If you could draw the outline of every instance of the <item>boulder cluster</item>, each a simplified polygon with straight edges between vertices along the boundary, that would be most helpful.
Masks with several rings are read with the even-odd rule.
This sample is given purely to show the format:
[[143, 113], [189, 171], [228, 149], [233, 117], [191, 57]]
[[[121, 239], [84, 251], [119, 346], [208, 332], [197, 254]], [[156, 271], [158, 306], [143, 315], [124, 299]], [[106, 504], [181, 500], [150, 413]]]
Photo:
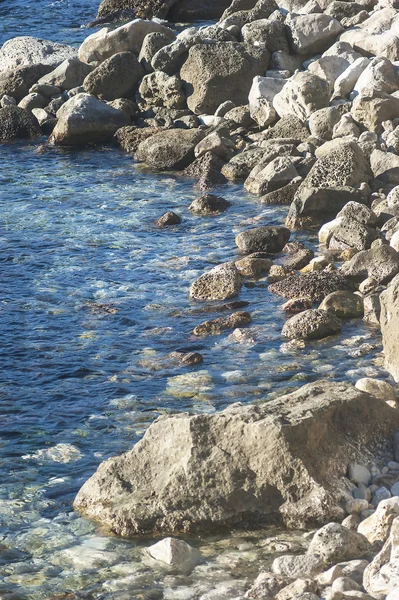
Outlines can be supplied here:
[[[230, 181], [242, 182], [247, 192], [257, 195], [261, 205], [287, 205], [286, 223], [272, 226], [263, 212], [257, 225], [236, 235], [236, 253], [230, 261], [213, 267], [192, 283], [189, 294], [194, 302], [223, 301], [239, 296], [244, 281], [267, 278], [270, 292], [285, 299], [282, 309], [288, 316], [281, 334], [295, 344], [339, 334], [347, 319], [362, 318], [371, 326], [381, 327], [387, 370], [399, 382], [399, 56], [399, 14], [396, 0], [236, 0], [216, 3], [181, 1], [103, 0], [98, 14], [100, 22], [119, 20], [118, 26], [106, 27], [88, 36], [79, 48], [30, 37], [11, 38], [0, 50], [0, 142], [47, 137], [49, 145], [76, 146], [114, 142], [151, 170], [180, 172], [204, 192], [189, 208], [200, 218], [212, 219], [230, 208], [230, 201], [209, 192]], [[156, 421], [130, 453], [103, 463], [77, 496], [74, 506], [120, 535], [167, 534], [227, 527], [244, 527], [278, 522], [295, 527], [326, 524], [313, 537], [306, 555], [278, 557], [268, 572], [262, 573], [245, 597], [285, 600], [399, 599], [399, 454], [392, 444], [399, 422], [395, 389], [386, 382], [364, 379], [355, 384], [317, 382], [263, 406], [235, 405], [217, 415], [177, 415]], [[231, 328], [238, 337], [253, 318], [241, 301], [220, 305], [229, 315], [199, 323], [192, 333], [197, 336], [216, 335]], [[189, 27], [177, 34], [162, 18], [195, 17], [199, 12], [220, 19], [215, 25]], [[161, 556], [190, 558], [190, 551], [171, 539], [151, 552], [152, 560]], [[318, 230], [320, 256], [302, 242], [291, 240], [292, 230], [311, 229]], [[178, 227], [182, 218], [169, 210], [156, 221], [160, 228]], [[200, 363], [202, 355], [176, 357], [190, 366]]]

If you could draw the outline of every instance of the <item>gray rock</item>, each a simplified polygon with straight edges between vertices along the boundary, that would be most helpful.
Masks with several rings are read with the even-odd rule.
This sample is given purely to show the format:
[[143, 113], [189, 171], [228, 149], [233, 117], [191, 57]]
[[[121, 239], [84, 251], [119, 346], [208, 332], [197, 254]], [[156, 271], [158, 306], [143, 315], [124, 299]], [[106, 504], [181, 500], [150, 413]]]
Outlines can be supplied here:
[[240, 328], [251, 323], [252, 319], [250, 314], [245, 311], [241, 311], [230, 314], [228, 317], [219, 317], [215, 319], [206, 321], [195, 327], [192, 333], [197, 336], [212, 335], [220, 335], [224, 330]]
[[268, 19], [260, 19], [244, 25], [241, 32], [244, 42], [256, 46], [262, 46], [267, 48], [270, 53], [277, 51], [289, 52], [288, 42], [285, 33], [285, 24], [279, 21], [272, 21]]
[[371, 155], [370, 160], [371, 167], [375, 178], [379, 179], [381, 182], [395, 185], [399, 184], [399, 157], [395, 154], [391, 152], [385, 152], [378, 150], [374, 150]]
[[194, 46], [190, 49], [188, 57], [181, 70], [181, 78], [186, 86], [188, 108], [196, 114], [213, 114], [221, 103], [228, 100], [233, 101], [236, 106], [244, 105], [247, 101], [253, 78], [266, 70], [269, 60], [269, 55], [267, 51], [254, 50], [251, 54], [243, 45], [231, 42], [223, 42], [209, 45], [202, 44]]
[[159, 33], [161, 32], [155, 32], [147, 34], [143, 42], [138, 59], [144, 68], [145, 72], [150, 73], [153, 69], [151, 63], [156, 53], [162, 48], [168, 45], [176, 39], [176, 37], [171, 29], [170, 32]]
[[27, 36], [13, 38], [5, 42], [0, 51], [0, 73], [15, 69], [22, 66], [31, 66], [41, 64], [56, 67], [67, 58], [76, 58], [77, 53], [75, 48], [68, 45]]
[[170, 75], [173, 75], [179, 72], [188, 55], [190, 48], [195, 45], [203, 43], [202, 37], [197, 28], [192, 27], [182, 31], [173, 42], [159, 49], [154, 55], [151, 62], [151, 66], [153, 70], [160, 70]]
[[224, 212], [231, 206], [231, 202], [228, 201], [221, 197], [210, 194], [208, 194], [195, 199], [188, 208], [195, 213], [203, 215], [207, 215], [218, 214]]
[[179, 109], [185, 107], [185, 95], [182, 89], [182, 85], [180, 79], [176, 76], [170, 76], [160, 70], [144, 76], [140, 85], [139, 92], [141, 98], [145, 103], [147, 107], [160, 106], [175, 109]]
[[367, 277], [371, 277], [379, 283], [388, 283], [399, 271], [399, 255], [391, 246], [381, 245], [383, 246], [374, 247], [369, 250], [365, 250], [358, 253], [350, 260], [343, 265], [340, 270], [341, 274], [358, 282], [364, 281]]
[[287, 82], [279, 93], [275, 95], [273, 102], [273, 106], [277, 113], [281, 117], [294, 115], [303, 121], [310, 117], [312, 113], [328, 105], [330, 98], [329, 84], [326, 80], [319, 77], [308, 72], [298, 72], [291, 78]]
[[174, 538], [168, 537], [145, 549], [145, 553], [153, 559], [167, 566], [182, 572], [190, 572], [195, 566], [201, 562], [202, 558], [201, 553], [196, 549], [191, 546], [184, 541]]
[[48, 99], [39, 94], [35, 93], [31, 93], [26, 96], [19, 102], [18, 106], [26, 110], [30, 110], [37, 108], [44, 108], [49, 104]]
[[151, 19], [154, 17], [165, 18], [176, 0], [166, 0], [156, 1], [146, 0], [146, 2], [140, 2], [140, 0], [102, 0], [98, 9], [97, 18], [100, 19], [104, 22], [108, 22], [113, 19], [115, 14], [118, 15], [121, 10], [130, 10], [134, 11], [135, 15], [143, 19]]
[[111, 101], [120, 98], [131, 98], [137, 90], [138, 84], [144, 73], [142, 66], [138, 61], [135, 55], [130, 52], [120, 52], [105, 60], [86, 77], [83, 83], [83, 87], [86, 92], [103, 100]]
[[177, 129], [171, 129], [155, 134], [139, 144], [137, 151], [137, 158], [151, 167], [158, 170], [184, 170], [194, 159], [194, 149], [197, 144], [204, 136], [204, 131], [196, 129], [187, 130]]
[[274, 283], [269, 286], [269, 291], [285, 298], [292, 298], [305, 297], [309, 298], [314, 302], [320, 302], [328, 295], [333, 292], [340, 290], [346, 290], [353, 291], [354, 287], [338, 272], [313, 272], [309, 273], [299, 273], [290, 276], [281, 281]]
[[169, 212], [164, 213], [161, 217], [157, 219], [156, 224], [158, 227], [163, 228], [167, 226], [171, 226], [180, 224], [182, 221], [181, 217], [172, 211], [167, 211]]
[[341, 318], [354, 318], [363, 316], [363, 304], [362, 299], [359, 295], [345, 291], [337, 291], [326, 296], [320, 305], [318, 310], [325, 310], [330, 312]]
[[[252, 523], [258, 527], [277, 518], [292, 526], [321, 522], [344, 516], [339, 502], [346, 486], [341, 476], [351, 460], [364, 461], [364, 453], [372, 453], [399, 428], [399, 413], [383, 402], [359, 391], [349, 384], [319, 381], [305, 386], [292, 394], [260, 405], [234, 405], [219, 414], [177, 415], [160, 418], [149, 427], [143, 438], [130, 452], [104, 462], [82, 488], [73, 505], [87, 516], [101, 522], [118, 535], [128, 536], [147, 533], [171, 533], [179, 531], [210, 530], [221, 526], [245, 528]], [[323, 435], [323, 446], [318, 442]], [[287, 481], [287, 468], [291, 474]]]
[[52, 85], [64, 90], [69, 90], [82, 85], [85, 78], [94, 69], [89, 65], [82, 62], [76, 58], [71, 58], [65, 60], [55, 69], [41, 77], [38, 81], [38, 85]]
[[49, 142], [58, 145], [83, 145], [95, 142], [103, 142], [111, 139], [118, 129], [126, 125], [128, 121], [127, 115], [121, 111], [115, 109], [85, 93], [81, 93], [73, 97], [64, 104], [57, 113], [58, 122], [54, 129]]
[[269, 140], [282, 138], [286, 138], [294, 141], [297, 143], [303, 142], [307, 140], [309, 136], [309, 132], [304, 123], [304, 121], [293, 113], [291, 113], [284, 116], [272, 127], [263, 132], [262, 135], [263, 140]]
[[380, 295], [381, 305], [381, 314], [380, 321], [385, 359], [385, 366], [397, 383], [399, 380], [399, 340], [396, 332], [399, 325], [399, 276], [396, 276], [385, 291]]
[[36, 65], [19, 67], [3, 72], [0, 71], [0, 97], [7, 95], [11, 96], [18, 102], [29, 93], [31, 86], [41, 77], [51, 69], [50, 65], [37, 64]]
[[208, 272], [204, 274], [191, 285], [190, 290], [190, 297], [199, 300], [224, 300], [238, 295], [242, 285], [242, 277], [233, 263], [224, 263], [215, 267]]
[[258, 194], [264, 194], [281, 188], [298, 179], [298, 172], [289, 157], [278, 157], [265, 164], [267, 165], [260, 164], [253, 168], [244, 184], [246, 190], [251, 193]]
[[289, 14], [285, 20], [285, 24], [288, 29], [292, 48], [294, 53], [302, 55], [313, 55], [322, 52], [330, 47], [339, 34], [343, 32], [343, 28], [337, 20], [324, 13], [316, 14], [301, 15]]
[[332, 138], [334, 128], [340, 120], [341, 116], [341, 112], [338, 107], [330, 106], [314, 111], [309, 117], [308, 123], [311, 134], [326, 140], [331, 140]]
[[280, 252], [288, 241], [290, 237], [290, 231], [286, 227], [278, 226], [264, 226], [245, 231], [238, 234], [235, 239], [236, 244], [240, 251], [249, 254], [256, 252], [264, 252], [272, 254]]
[[222, 169], [225, 163], [211, 152], [207, 152], [192, 162], [184, 171], [185, 176], [194, 178], [199, 180], [199, 185], [201, 185], [201, 189], [207, 189], [211, 188], [215, 185], [223, 184], [227, 182], [226, 178], [221, 172]]
[[341, 321], [331, 313], [324, 310], [310, 309], [293, 316], [285, 322], [282, 331], [282, 336], [292, 339], [321, 339], [340, 332], [341, 330]]
[[355, 387], [372, 395], [380, 399], [385, 401], [392, 402], [394, 407], [397, 399], [395, 390], [392, 385], [385, 381], [372, 378], [363, 378], [356, 381]]
[[272, 564], [272, 571], [276, 574], [291, 579], [295, 579], [301, 577], [313, 577], [321, 572], [325, 568], [325, 563], [319, 556], [308, 554], [303, 555], [286, 555], [275, 558]]
[[335, 564], [341, 561], [347, 561], [355, 559], [360, 559], [372, 551], [372, 547], [368, 540], [362, 535], [354, 531], [348, 529], [337, 523], [329, 523], [316, 532], [310, 543], [307, 553], [311, 556], [318, 556], [327, 564]]
[[43, 134], [42, 133], [37, 120], [32, 113], [19, 107], [10, 105], [0, 109], [0, 142], [3, 143], [18, 139], [33, 139]]

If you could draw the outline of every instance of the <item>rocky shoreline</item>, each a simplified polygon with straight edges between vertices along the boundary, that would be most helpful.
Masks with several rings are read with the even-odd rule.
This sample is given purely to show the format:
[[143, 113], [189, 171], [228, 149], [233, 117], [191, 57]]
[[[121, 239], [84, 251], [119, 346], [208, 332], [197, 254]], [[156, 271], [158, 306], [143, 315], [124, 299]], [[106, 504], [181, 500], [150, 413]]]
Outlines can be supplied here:
[[[54, 146], [76, 147], [115, 142], [150, 170], [171, 171], [196, 180], [200, 195], [189, 207], [195, 215], [213, 217], [229, 209], [230, 200], [211, 194], [213, 187], [238, 180], [264, 204], [287, 204], [286, 224], [269, 226], [263, 213], [257, 224], [235, 236], [238, 256], [202, 274], [187, 291], [194, 302], [220, 302], [227, 315], [197, 324], [194, 336], [217, 335], [228, 329], [243, 340], [252, 317], [238, 297], [243, 283], [268, 275], [269, 291], [285, 299], [283, 307], [288, 316], [281, 335], [306, 351], [306, 341], [341, 334], [342, 320], [358, 318], [382, 330], [386, 367], [397, 382], [399, 378], [397, 327], [399, 314], [399, 39], [396, 35], [398, 12], [394, 2], [296, 1], [277, 3], [273, 0], [234, 0], [230, 6], [216, 4], [202, 16], [221, 19], [217, 25], [187, 28], [177, 35], [160, 17], [190, 13], [189, 3], [139, 4], [104, 1], [98, 15], [102, 21], [134, 19], [90, 34], [79, 48], [26, 36], [7, 41], [0, 50], [0, 143], [21, 139], [38, 140], [40, 153]], [[298, 528], [322, 527], [309, 537], [306, 554], [276, 557], [270, 572], [262, 572], [244, 597], [285, 600], [341, 600], [345, 598], [387, 600], [399, 598], [399, 454], [397, 390], [387, 382], [363, 378], [353, 385], [320, 381], [261, 406], [235, 404], [216, 415], [179, 415], [158, 419], [129, 453], [104, 462], [79, 492], [74, 507], [120, 536], [166, 535], [275, 524]], [[181, 540], [167, 538], [146, 550], [150, 558], [182, 572], [195, 567], [202, 557]], [[321, 253], [317, 258], [306, 244], [290, 240], [292, 229], [318, 228]], [[158, 219], [158, 227], [179, 227], [181, 217], [170, 211]], [[203, 361], [200, 352], [175, 355], [188, 368]]]

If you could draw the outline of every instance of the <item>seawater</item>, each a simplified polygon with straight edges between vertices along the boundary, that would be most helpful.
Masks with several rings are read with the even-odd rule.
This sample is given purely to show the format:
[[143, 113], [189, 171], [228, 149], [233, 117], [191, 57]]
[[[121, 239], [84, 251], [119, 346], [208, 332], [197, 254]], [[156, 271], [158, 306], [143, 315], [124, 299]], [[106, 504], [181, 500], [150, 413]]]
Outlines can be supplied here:
[[[117, 148], [107, 146], [73, 151], [40, 146], [38, 142], [0, 145], [0, 261], [1, 265], [0, 334], [0, 596], [9, 599], [81, 598], [218, 599], [238, 597], [276, 553], [301, 548], [302, 536], [273, 531], [233, 532], [228, 536], [195, 536], [188, 540], [202, 550], [206, 561], [187, 576], [176, 576], [142, 562], [142, 549], [155, 540], [122, 540], [105, 535], [99, 526], [72, 512], [73, 497], [103, 459], [130, 449], [157, 416], [175, 412], [212, 413], [234, 402], [264, 402], [320, 378], [354, 381], [362, 376], [388, 377], [382, 366], [380, 332], [357, 321], [345, 321], [341, 335], [298, 348], [280, 338], [283, 322], [282, 299], [268, 293], [267, 278], [245, 282], [239, 299], [248, 301], [253, 320], [246, 339], [239, 341], [228, 333], [198, 339], [190, 333], [197, 324], [220, 313], [198, 312], [205, 305], [188, 300], [189, 284], [211, 266], [237, 257], [234, 240], [238, 231], [260, 224], [282, 224], [288, 208], [261, 205], [257, 198], [246, 193], [241, 185], [232, 184], [213, 190], [233, 202], [227, 213], [214, 217], [195, 217], [187, 207], [199, 194], [194, 181], [171, 174], [151, 174]], [[78, 45], [90, 31], [80, 26], [95, 17], [97, 1], [4, 1], [0, 3], [0, 42], [18, 35], [32, 35]], [[182, 367], [169, 358], [173, 350], [200, 351], [205, 361], [196, 367]], [[153, 223], [166, 210], [177, 211], [183, 218], [181, 226], [159, 230]], [[302, 231], [291, 238], [306, 241], [317, 250], [315, 235]]]

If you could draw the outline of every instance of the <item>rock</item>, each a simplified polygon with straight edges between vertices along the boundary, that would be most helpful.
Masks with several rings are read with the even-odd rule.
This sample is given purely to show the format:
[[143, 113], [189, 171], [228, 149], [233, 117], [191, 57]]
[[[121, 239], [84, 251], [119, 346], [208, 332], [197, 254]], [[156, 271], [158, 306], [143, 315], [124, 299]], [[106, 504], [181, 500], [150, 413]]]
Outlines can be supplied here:
[[245, 311], [241, 311], [232, 314], [227, 317], [220, 317], [213, 320], [206, 321], [193, 329], [193, 334], [197, 336], [208, 335], [216, 335], [220, 334], [227, 329], [235, 329], [238, 327], [242, 327], [251, 323], [251, 315]]
[[70, 58], [64, 60], [57, 68], [42, 76], [38, 80], [38, 85], [50, 85], [55, 86], [63, 90], [69, 90], [83, 85], [85, 79], [94, 68], [75, 58]]
[[244, 597], [247, 598], [257, 599], [266, 598], [274, 598], [281, 588], [286, 587], [287, 579], [270, 572], [261, 572], [250, 589], [246, 593]]
[[0, 53], [0, 73], [16, 69], [23, 66], [32, 66], [40, 64], [55, 67], [68, 58], [76, 58], [76, 49], [68, 45], [26, 36], [13, 38], [5, 42], [1, 48]]
[[43, 134], [42, 133], [37, 120], [32, 113], [19, 107], [10, 105], [0, 109], [0, 143], [7, 142], [18, 139], [33, 139]]
[[341, 321], [331, 313], [323, 310], [310, 309], [293, 316], [285, 322], [282, 331], [282, 336], [292, 339], [321, 339], [337, 333], [341, 331]]
[[301, 179], [298, 177], [296, 181], [289, 183], [274, 191], [268, 192], [260, 197], [259, 201], [264, 204], [268, 204], [287, 205], [291, 204], [300, 185]]
[[315, 111], [309, 116], [308, 123], [311, 134], [324, 140], [331, 140], [332, 138], [334, 126], [340, 121], [341, 116], [341, 112], [337, 106], [328, 106]]
[[341, 274], [358, 282], [362, 281], [369, 277], [371, 277], [379, 283], [388, 283], [399, 271], [399, 254], [393, 248], [383, 245], [359, 252], [350, 260], [343, 265], [340, 270]]
[[180, 79], [176, 76], [169, 76], [165, 73], [161, 71], [156, 72], [146, 75], [143, 79], [140, 85], [139, 92], [140, 96], [148, 107], [155, 106], [161, 106], [173, 109], [179, 109], [185, 107], [185, 95], [182, 89], [182, 85]]
[[352, 106], [351, 113], [355, 121], [371, 132], [381, 134], [383, 130], [382, 123], [385, 121], [394, 119], [397, 115], [399, 110], [399, 99], [391, 95], [380, 93], [377, 97], [371, 98], [359, 96], [354, 99]]
[[36, 65], [17, 67], [17, 68], [2, 72], [0, 70], [0, 98], [6, 95], [13, 97], [18, 102], [28, 94], [31, 87], [35, 82], [52, 68], [49, 65], [37, 64]]
[[208, 152], [212, 152], [216, 156], [225, 161], [232, 157], [236, 150], [232, 141], [228, 138], [221, 136], [216, 130], [207, 136], [197, 144], [194, 153], [197, 158]]
[[151, 62], [151, 66], [153, 70], [160, 70], [167, 73], [169, 75], [173, 75], [179, 72], [188, 55], [190, 48], [195, 45], [203, 43], [203, 39], [198, 30], [194, 27], [187, 28], [178, 34], [175, 40], [159, 49], [154, 55]]
[[339, 75], [334, 84], [333, 96], [336, 98], [347, 98], [354, 88], [360, 76], [370, 63], [370, 59], [364, 57], [360, 57], [347, 67], [345, 71]]
[[199, 300], [224, 300], [238, 295], [242, 285], [242, 280], [241, 276], [233, 263], [224, 263], [213, 268], [208, 272], [204, 274], [191, 285], [190, 290], [190, 297]]
[[181, 70], [181, 78], [187, 89], [187, 106], [196, 114], [213, 114], [222, 102], [230, 100], [237, 106], [244, 105], [247, 101], [253, 78], [266, 70], [269, 59], [267, 51], [251, 54], [243, 45], [232, 42], [219, 42], [214, 44], [204, 44], [196, 45], [190, 48], [189, 55]]
[[326, 244], [329, 249], [334, 250], [344, 250], [348, 248], [352, 248], [358, 251], [366, 250], [370, 248], [375, 240], [380, 240], [382, 235], [375, 229], [367, 226], [354, 219], [337, 216], [334, 226], [331, 222], [331, 235]]
[[[294, 581], [282, 589], [276, 596], [276, 600], [291, 600], [294, 598], [300, 599], [309, 595], [315, 595], [312, 593], [319, 590], [318, 586], [314, 579], [308, 578], [299, 578]], [[318, 595], [314, 596], [318, 599]]]
[[384, 598], [399, 587], [398, 561], [399, 520], [397, 516], [393, 521], [390, 530], [389, 537], [385, 542], [383, 547], [379, 554], [377, 554], [372, 562], [366, 568], [364, 574], [363, 585], [367, 592], [371, 594], [373, 598]]
[[390, 94], [398, 90], [399, 84], [398, 75], [393, 64], [386, 58], [373, 58], [362, 72], [357, 81], [353, 89], [355, 93], [365, 97], [372, 97], [376, 93], [383, 93]]
[[380, 322], [380, 317], [381, 309], [379, 293], [373, 293], [364, 297], [363, 301], [364, 307], [364, 315], [363, 320], [370, 325], [379, 326]]
[[249, 105], [244, 105], [242, 106], [237, 106], [228, 111], [225, 115], [225, 119], [236, 125], [238, 127], [243, 127], [247, 129], [251, 128], [256, 124], [254, 120], [251, 116], [250, 111]]
[[390, 529], [394, 520], [399, 514], [399, 497], [392, 497], [394, 498], [383, 499], [378, 505], [375, 512], [370, 516], [361, 522], [358, 527], [358, 532], [365, 536], [371, 544], [380, 543], [385, 543], [389, 535]]
[[211, 152], [207, 152], [200, 157], [194, 160], [184, 171], [185, 176], [199, 179], [201, 185], [201, 189], [205, 188], [208, 189], [214, 186], [226, 183], [227, 181], [225, 177], [221, 172], [225, 163]]
[[363, 305], [362, 298], [358, 295], [345, 291], [337, 291], [326, 296], [320, 305], [318, 310], [325, 310], [330, 312], [341, 318], [354, 318], [363, 316]]
[[115, 135], [115, 138], [119, 145], [127, 152], [136, 152], [141, 142], [150, 137], [161, 131], [161, 128], [152, 127], [140, 128], [133, 126], [128, 126], [118, 129]]
[[182, 221], [181, 217], [175, 213], [171, 211], [168, 211], [163, 215], [156, 221], [156, 225], [161, 228], [165, 227], [166, 226], [171, 226], [180, 224]]
[[286, 83], [280, 92], [276, 94], [273, 100], [273, 106], [279, 116], [282, 117], [294, 115], [303, 121], [310, 117], [312, 113], [328, 105], [330, 97], [329, 85], [326, 80], [319, 77], [308, 72], [298, 72], [291, 78]]
[[263, 194], [277, 190], [287, 185], [298, 178], [298, 173], [289, 157], [278, 157], [269, 162], [266, 166], [261, 164], [253, 168], [245, 182], [245, 188], [248, 192], [256, 194]]
[[101, 99], [111, 101], [120, 98], [128, 98], [133, 97], [137, 89], [139, 80], [142, 78], [144, 72], [135, 55], [130, 52], [120, 52], [103, 61], [100, 65], [87, 75], [83, 83], [84, 90], [88, 93]]
[[182, 540], [174, 538], [168, 537], [145, 549], [146, 554], [155, 560], [165, 564], [179, 571], [188, 572], [192, 570], [195, 566], [201, 562], [202, 557], [200, 552]]
[[109, 32], [108, 28], [104, 28], [97, 32], [87, 37], [79, 48], [78, 57], [83, 62], [97, 66], [102, 62], [115, 54], [123, 52], [131, 52], [138, 56], [144, 39], [148, 34], [156, 32], [168, 34], [168, 28], [154, 21], [148, 21], [136, 19]]
[[221, 197], [209, 194], [197, 198], [193, 201], [189, 207], [189, 209], [198, 214], [205, 215], [220, 214], [218, 213], [224, 212], [233, 204]]
[[318, 159], [304, 180], [303, 185], [309, 187], [324, 187], [349, 186], [353, 187], [371, 180], [373, 175], [363, 153], [357, 143], [352, 141], [336, 139], [326, 143], [315, 151]]
[[242, 29], [241, 33], [244, 43], [256, 46], [266, 47], [270, 53], [277, 51], [289, 52], [288, 42], [285, 33], [285, 25], [279, 20], [259, 19], [246, 24]]
[[305, 297], [309, 298], [314, 302], [320, 302], [328, 295], [333, 292], [340, 290], [353, 291], [352, 285], [338, 272], [311, 272], [305, 274], [299, 273], [288, 277], [282, 281], [277, 282], [269, 286], [269, 291], [285, 298], [292, 298]]
[[26, 96], [19, 102], [18, 106], [23, 109], [31, 111], [32, 109], [39, 108], [45, 108], [48, 104], [48, 100], [39, 94], [35, 93], [31, 93]]
[[393, 407], [396, 405], [396, 394], [395, 390], [392, 385], [385, 381], [371, 378], [363, 378], [356, 381], [355, 387], [376, 397], [387, 402], [391, 402]]
[[172, 30], [166, 33], [155, 32], [147, 34], [143, 42], [138, 59], [147, 73], [153, 72], [152, 61], [156, 53], [161, 49], [173, 42], [176, 38]]
[[204, 136], [204, 132], [198, 129], [187, 130], [177, 129], [171, 129], [159, 133], [152, 136], [139, 144], [137, 151], [137, 158], [151, 167], [158, 170], [184, 170], [194, 159], [194, 149], [197, 144]]
[[49, 142], [58, 145], [79, 145], [106, 141], [110, 140], [119, 128], [127, 124], [127, 118], [126, 114], [111, 107], [85, 93], [81, 93], [73, 97], [64, 104], [57, 113], [58, 122], [54, 129]]
[[242, 276], [247, 276], [257, 278], [263, 275], [269, 271], [272, 265], [272, 263], [270, 259], [260, 256], [263, 253], [255, 253], [235, 262], [236, 267]]
[[282, 251], [288, 254], [288, 256], [284, 258], [283, 265], [284, 267], [292, 270], [296, 270], [304, 268], [314, 257], [314, 251], [304, 245], [300, 242], [293, 242], [286, 244]]
[[348, 529], [337, 523], [329, 523], [316, 532], [311, 541], [307, 553], [310, 556], [317, 556], [327, 564], [335, 564], [341, 561], [347, 561], [362, 558], [372, 551], [372, 547], [368, 540], [362, 535], [354, 531]]
[[[218, 414], [175, 415], [157, 419], [148, 429], [143, 438], [130, 452], [104, 462], [82, 488], [73, 505], [87, 516], [101, 522], [118, 535], [129, 536], [145, 533], [210, 530], [221, 526], [245, 528], [251, 524], [258, 526], [279, 518], [292, 527], [344, 516], [339, 504], [345, 488], [343, 477], [349, 461], [363, 461], [364, 453], [372, 453], [399, 428], [399, 413], [386, 404], [345, 383], [319, 381], [305, 386], [292, 394], [260, 405], [235, 405]], [[287, 467], [291, 474], [287, 481]], [[323, 446], [318, 442], [323, 435]]]
[[293, 298], [293, 299], [289, 300], [285, 303], [281, 307], [284, 312], [296, 314], [307, 310], [312, 308], [312, 302], [310, 298], [304, 297]]
[[343, 30], [341, 24], [334, 18], [324, 13], [319, 14], [311, 14], [305, 15], [289, 14], [284, 22], [288, 30], [292, 49], [294, 53], [302, 55], [313, 55], [322, 52], [331, 46], [334, 41]]
[[359, 203], [364, 202], [364, 198], [359, 190], [349, 186], [317, 187], [309, 187], [305, 183], [300, 186], [295, 195], [287, 216], [286, 224], [289, 228], [294, 229], [311, 226], [319, 226], [327, 221], [330, 217], [335, 217], [340, 210], [347, 204], [352, 201]]
[[384, 183], [395, 184], [396, 186], [399, 182], [399, 157], [395, 154], [391, 152], [383, 152], [379, 150], [374, 150], [371, 155], [370, 160], [371, 167], [375, 178], [377, 178]]
[[230, 0], [217, 0], [216, 2], [213, 0], [203, 0], [199, 2], [195, 0], [180, 0], [174, 4], [168, 14], [169, 19], [174, 22], [192, 22], [198, 20], [215, 20], [222, 16], [223, 12], [230, 5]]
[[165, 18], [176, 0], [160, 0], [156, 1], [144, 0], [102, 0], [98, 9], [97, 18], [103, 22], [112, 22], [108, 19], [114, 19], [115, 15], [119, 15], [120, 11], [125, 10], [132, 10], [136, 16], [145, 19], [151, 19], [154, 17]]
[[355, 123], [350, 113], [348, 113], [343, 115], [338, 123], [334, 126], [332, 138], [334, 139], [337, 138], [350, 137], [359, 138], [361, 133], [359, 127]]
[[293, 579], [300, 577], [313, 577], [321, 572], [326, 564], [317, 556], [313, 556], [309, 554], [303, 555], [286, 555], [275, 558], [272, 564], [272, 570], [274, 574]]
[[256, 252], [265, 252], [271, 254], [275, 254], [280, 252], [288, 241], [290, 237], [290, 230], [281, 226], [262, 226], [238, 234], [235, 239], [236, 244], [240, 251], [246, 254], [250, 254]]
[[357, 484], [361, 484], [367, 486], [370, 484], [371, 478], [371, 474], [369, 470], [365, 466], [354, 463], [351, 463], [348, 467], [348, 476], [351, 481]]
[[396, 328], [398, 323], [399, 313], [399, 277], [396, 276], [385, 291], [380, 295], [381, 305], [381, 316], [380, 321], [385, 359], [385, 366], [397, 383], [399, 380], [399, 352], [398, 339], [396, 335]]

